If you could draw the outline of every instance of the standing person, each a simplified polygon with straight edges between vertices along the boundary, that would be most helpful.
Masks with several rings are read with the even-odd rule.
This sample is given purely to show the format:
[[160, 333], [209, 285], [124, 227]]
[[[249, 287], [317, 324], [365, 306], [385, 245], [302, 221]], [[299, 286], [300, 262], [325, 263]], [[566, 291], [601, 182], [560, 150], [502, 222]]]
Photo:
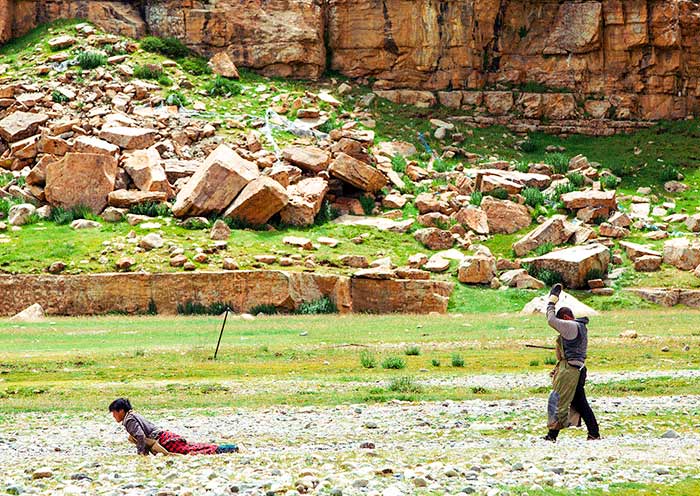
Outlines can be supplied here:
[[217, 454], [238, 452], [238, 447], [234, 444], [226, 444], [222, 445], [189, 443], [182, 437], [169, 431], [163, 430], [159, 428], [139, 414], [134, 411], [128, 399], [118, 398], [109, 405], [109, 410], [112, 414], [116, 422], [121, 423], [129, 434], [129, 440], [136, 444], [138, 455], [159, 454]]
[[561, 429], [574, 425], [580, 425], [581, 418], [585, 422], [588, 432], [588, 440], [600, 440], [599, 427], [595, 416], [587, 400], [584, 389], [587, 373], [585, 362], [587, 356], [588, 338], [587, 326], [589, 319], [585, 317], [576, 319], [571, 309], [563, 306], [556, 312], [555, 307], [563, 288], [561, 284], [555, 284], [550, 291], [546, 314], [548, 324], [559, 333], [556, 344], [557, 364], [552, 373], [553, 379], [553, 389], [548, 401], [548, 435], [543, 439], [555, 442]]

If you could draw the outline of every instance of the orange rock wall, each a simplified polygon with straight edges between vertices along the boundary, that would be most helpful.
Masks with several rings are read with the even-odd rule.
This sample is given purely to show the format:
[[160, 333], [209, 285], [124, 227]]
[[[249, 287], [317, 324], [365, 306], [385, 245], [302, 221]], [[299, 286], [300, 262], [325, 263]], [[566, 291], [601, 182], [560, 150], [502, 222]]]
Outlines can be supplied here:
[[228, 303], [235, 312], [246, 312], [258, 304], [271, 304], [283, 309], [294, 310], [301, 302], [316, 300], [325, 296], [332, 298], [340, 312], [392, 313], [397, 312], [414, 313], [445, 312], [453, 284], [445, 282], [416, 280], [361, 280], [341, 276], [275, 271], [231, 271], [217, 272], [150, 274], [127, 273], [63, 276], [41, 275], [0, 275], [0, 315], [12, 315], [35, 303], [40, 303], [47, 313], [55, 315], [89, 315], [113, 312], [142, 313], [147, 311], [152, 300], [159, 313], [175, 314], [178, 305], [190, 301], [208, 305], [219, 302]]

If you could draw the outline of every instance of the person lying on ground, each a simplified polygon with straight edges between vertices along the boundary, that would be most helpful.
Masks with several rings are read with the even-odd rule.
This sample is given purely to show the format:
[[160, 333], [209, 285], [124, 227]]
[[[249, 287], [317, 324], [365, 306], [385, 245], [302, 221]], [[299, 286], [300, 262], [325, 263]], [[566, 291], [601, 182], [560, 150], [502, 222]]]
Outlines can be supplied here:
[[217, 454], [238, 452], [238, 447], [234, 444], [225, 444], [219, 445], [188, 442], [181, 436], [169, 431], [160, 429], [140, 414], [134, 411], [128, 399], [118, 398], [109, 405], [109, 410], [116, 422], [121, 423], [129, 434], [129, 440], [136, 444], [138, 455], [159, 454]]

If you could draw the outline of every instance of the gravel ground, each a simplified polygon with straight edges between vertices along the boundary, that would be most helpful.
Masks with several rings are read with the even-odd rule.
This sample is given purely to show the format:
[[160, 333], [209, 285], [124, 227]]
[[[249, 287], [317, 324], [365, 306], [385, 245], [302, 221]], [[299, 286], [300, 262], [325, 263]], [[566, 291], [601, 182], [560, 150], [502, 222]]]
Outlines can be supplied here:
[[[402, 494], [509, 494], [517, 488], [531, 490], [543, 487], [570, 488], [596, 488], [619, 482], [671, 483], [687, 476], [700, 476], [700, 396], [596, 398], [592, 405], [602, 423], [603, 441], [585, 442], [585, 432], [576, 428], [562, 433], [556, 445], [539, 439], [544, 432], [544, 400], [437, 402], [410, 404], [395, 401], [387, 404], [256, 410], [183, 410], [168, 414], [144, 412], [161, 426], [197, 441], [238, 442], [242, 449], [240, 455], [138, 458], [121, 427], [106, 413], [19, 413], [0, 416], [0, 490], [13, 494], [183, 495], [210, 494], [360, 494], [390, 496]], [[671, 413], [688, 420], [678, 434], [666, 432], [676, 424]]]

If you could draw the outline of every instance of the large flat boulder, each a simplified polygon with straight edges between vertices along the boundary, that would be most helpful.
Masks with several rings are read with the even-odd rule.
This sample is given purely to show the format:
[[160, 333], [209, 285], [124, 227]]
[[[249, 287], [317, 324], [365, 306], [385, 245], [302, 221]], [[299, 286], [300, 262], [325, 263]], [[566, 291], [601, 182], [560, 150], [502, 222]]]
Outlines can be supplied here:
[[156, 130], [147, 128], [139, 128], [118, 126], [103, 128], [99, 136], [101, 139], [118, 146], [122, 149], [127, 150], [131, 150], [144, 149], [148, 148], [154, 144], [158, 138], [158, 134]]
[[523, 262], [530, 263], [532, 268], [538, 271], [544, 269], [559, 273], [566, 287], [575, 289], [587, 287], [587, 279], [592, 270], [606, 274], [610, 258], [610, 250], [599, 242], [587, 245], [579, 246], [554, 251], [537, 258], [524, 259]]
[[329, 171], [332, 175], [353, 186], [363, 191], [374, 192], [381, 190], [387, 183], [387, 178], [379, 170], [364, 162], [358, 160], [344, 153], [339, 153], [336, 158], [329, 167]]
[[526, 187], [531, 187], [539, 189], [547, 188], [551, 184], [552, 180], [550, 176], [542, 174], [496, 169], [479, 169], [475, 171], [476, 175], [475, 188], [477, 191], [488, 192], [498, 187], [502, 187], [512, 193], [517, 193]]
[[[562, 292], [559, 300], [557, 304], [557, 308], [566, 307], [570, 308], [576, 317], [589, 317], [599, 315], [597, 311], [581, 302], [571, 295], [566, 292]], [[548, 295], [543, 295], [535, 298], [525, 305], [520, 313], [525, 315], [546, 314], [546, 309], [548, 302]]]
[[17, 111], [0, 120], [0, 137], [9, 143], [11, 143], [25, 139], [37, 134], [38, 128], [49, 120], [49, 116], [42, 113], [32, 113]]
[[94, 153], [115, 156], [119, 155], [120, 149], [118, 146], [94, 136], [79, 136], [74, 142], [72, 151], [80, 153]]
[[687, 238], [674, 238], [665, 242], [663, 254], [664, 263], [674, 266], [682, 270], [693, 270], [700, 265], [700, 241], [696, 240], [691, 240]]
[[141, 191], [120, 189], [109, 193], [108, 198], [108, 203], [110, 207], [129, 208], [136, 205], [146, 203], [159, 203], [167, 201], [167, 194], [163, 192]]
[[625, 250], [628, 257], [633, 261], [643, 256], [647, 256], [662, 257], [662, 253], [646, 246], [631, 242], [625, 241], [620, 241], [620, 246]]
[[142, 191], [147, 191], [164, 192], [169, 199], [174, 196], [174, 192], [168, 180], [164, 169], [161, 164], [161, 156], [155, 148], [149, 148], [145, 150], [136, 150], [125, 154], [122, 161], [122, 166], [129, 175], [137, 188]]
[[236, 199], [224, 213], [225, 218], [226, 217], [243, 221], [252, 225], [263, 225], [274, 215], [281, 211], [287, 204], [289, 200], [286, 190], [275, 180], [266, 176], [261, 176], [252, 181], [244, 188]]
[[107, 206], [109, 193], [113, 191], [117, 172], [117, 160], [112, 156], [99, 154], [77, 153], [69, 152], [61, 159], [51, 163], [47, 166], [45, 191], [46, 199], [51, 205], [66, 208], [70, 208], [82, 205], [90, 208], [93, 213], [98, 214]]
[[176, 217], [195, 216], [201, 216], [213, 213], [219, 213], [226, 209], [246, 185], [260, 175], [257, 165], [240, 157], [237, 153], [227, 146], [222, 144], [208, 156], [203, 165], [199, 167], [179, 193], [173, 208], [173, 213]]
[[280, 212], [281, 219], [284, 224], [299, 226], [308, 226], [313, 225], [316, 216], [320, 210], [324, 199], [328, 189], [328, 182], [324, 179], [319, 177], [305, 179], [287, 188], [287, 193], [289, 197], [289, 202]]
[[387, 231], [399, 233], [405, 233], [414, 223], [416, 219], [408, 219], [397, 221], [383, 217], [375, 217], [351, 215], [343, 215], [332, 221], [334, 224], [345, 225], [352, 225], [357, 226], [372, 227], [382, 231]]
[[616, 191], [599, 191], [589, 190], [587, 191], [576, 191], [563, 194], [561, 199], [567, 209], [572, 210], [577, 210], [588, 207], [593, 208], [607, 208], [611, 210], [616, 210], [617, 206]]
[[512, 245], [516, 256], [521, 257], [541, 246], [547, 243], [550, 243], [556, 246], [566, 243], [576, 231], [576, 227], [566, 221], [566, 217], [562, 215], [556, 215], [549, 219], [544, 223]]
[[316, 174], [323, 170], [326, 170], [331, 159], [330, 153], [317, 147], [291, 146], [286, 148], [282, 152], [283, 158], [290, 163], [302, 169]]
[[509, 234], [515, 233], [531, 224], [531, 217], [527, 207], [508, 200], [500, 200], [487, 196], [482, 199], [481, 208], [487, 215], [489, 229], [490, 233]]
[[488, 218], [485, 212], [481, 208], [471, 205], [461, 208], [457, 213], [453, 215], [454, 219], [459, 223], [478, 234], [485, 235], [489, 235], [489, 229]]
[[465, 257], [460, 263], [458, 271], [458, 279], [461, 283], [470, 284], [490, 284], [497, 274], [496, 260], [493, 256], [479, 255]]
[[427, 228], [419, 229], [414, 234], [414, 238], [421, 243], [427, 248], [433, 250], [446, 250], [452, 247], [455, 241], [450, 231], [448, 231], [433, 227], [429, 227]]

